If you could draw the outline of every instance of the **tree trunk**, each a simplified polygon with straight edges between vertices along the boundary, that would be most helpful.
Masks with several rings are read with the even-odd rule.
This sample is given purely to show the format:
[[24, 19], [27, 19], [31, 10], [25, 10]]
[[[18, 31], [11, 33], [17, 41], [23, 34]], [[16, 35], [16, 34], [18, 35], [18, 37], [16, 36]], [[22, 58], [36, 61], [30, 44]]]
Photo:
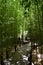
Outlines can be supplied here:
[[5, 65], [3, 61], [3, 56], [1, 54], [1, 65]]
[[14, 49], [15, 47], [15, 53], [17, 49], [16, 43], [15, 45]]
[[9, 52], [6, 48], [6, 58], [8, 61], [9, 56]]
[[3, 50], [1, 48], [0, 60], [1, 61], [1, 65], [5, 65], [3, 59]]

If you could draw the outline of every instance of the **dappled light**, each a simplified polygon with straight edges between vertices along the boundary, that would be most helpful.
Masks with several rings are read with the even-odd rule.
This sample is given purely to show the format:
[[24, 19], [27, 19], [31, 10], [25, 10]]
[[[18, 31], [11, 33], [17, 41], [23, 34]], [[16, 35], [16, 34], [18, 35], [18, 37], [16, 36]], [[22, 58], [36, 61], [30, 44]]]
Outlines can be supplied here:
[[43, 65], [43, 0], [0, 0], [0, 65]]

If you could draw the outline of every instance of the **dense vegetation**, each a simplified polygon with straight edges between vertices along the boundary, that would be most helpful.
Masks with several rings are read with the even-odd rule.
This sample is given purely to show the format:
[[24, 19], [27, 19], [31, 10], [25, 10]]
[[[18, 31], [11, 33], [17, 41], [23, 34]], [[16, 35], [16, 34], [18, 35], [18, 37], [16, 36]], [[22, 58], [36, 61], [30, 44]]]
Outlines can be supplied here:
[[[0, 0], [0, 51], [3, 52], [3, 48], [7, 48], [6, 49], [10, 47], [8, 46], [12, 46], [13, 47], [14, 46], [16, 52], [16, 48], [19, 43], [20, 43], [21, 45], [20, 40], [18, 44], [18, 39], [19, 37], [23, 39], [25, 39], [25, 37], [29, 37], [31, 41], [32, 42], [36, 42], [40, 44], [41, 46], [43, 43], [43, 0]], [[27, 35], [26, 33], [27, 30]], [[0, 55], [2, 54], [1, 52]]]

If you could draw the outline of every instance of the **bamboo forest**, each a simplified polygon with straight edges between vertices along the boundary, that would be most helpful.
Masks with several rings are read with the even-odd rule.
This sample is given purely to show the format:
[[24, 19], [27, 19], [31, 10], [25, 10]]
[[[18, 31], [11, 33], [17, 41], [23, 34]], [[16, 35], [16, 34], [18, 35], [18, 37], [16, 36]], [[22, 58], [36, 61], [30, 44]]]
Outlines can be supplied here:
[[0, 65], [43, 65], [43, 0], [0, 0]]

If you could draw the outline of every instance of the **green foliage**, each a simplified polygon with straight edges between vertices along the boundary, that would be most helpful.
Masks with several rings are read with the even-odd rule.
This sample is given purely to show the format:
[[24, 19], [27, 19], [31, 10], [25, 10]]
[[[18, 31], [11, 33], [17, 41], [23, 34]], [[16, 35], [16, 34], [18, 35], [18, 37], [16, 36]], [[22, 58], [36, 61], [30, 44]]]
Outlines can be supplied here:
[[0, 47], [2, 43], [2, 47], [4, 45], [5, 47], [7, 42], [9, 46], [9, 43], [13, 42], [12, 43], [16, 41], [19, 33], [20, 35], [22, 33], [24, 36], [24, 31], [28, 30], [28, 34], [31, 39], [31, 40], [41, 42], [39, 43], [43, 43], [43, 1], [41, 0], [37, 1], [39, 0], [16, 0], [18, 1], [14, 0], [0, 0], [0, 32], [1, 30], [0, 35]]
[[12, 42], [14, 44], [13, 42], [16, 42], [17, 41], [17, 37], [20, 32], [20, 28], [21, 29], [24, 18], [24, 14], [23, 16], [24, 12], [24, 6], [23, 8], [20, 4], [20, 1], [19, 0], [15, 1], [17, 0], [6, 0], [8, 1], [4, 0], [4, 1], [1, 0], [0, 3], [0, 24], [1, 22], [0, 31], [1, 31], [0, 34], [1, 32], [0, 37], [0, 47], [1, 45], [6, 47], [6, 43], [8, 46], [10, 42], [11, 43], [10, 41], [12, 40]]

